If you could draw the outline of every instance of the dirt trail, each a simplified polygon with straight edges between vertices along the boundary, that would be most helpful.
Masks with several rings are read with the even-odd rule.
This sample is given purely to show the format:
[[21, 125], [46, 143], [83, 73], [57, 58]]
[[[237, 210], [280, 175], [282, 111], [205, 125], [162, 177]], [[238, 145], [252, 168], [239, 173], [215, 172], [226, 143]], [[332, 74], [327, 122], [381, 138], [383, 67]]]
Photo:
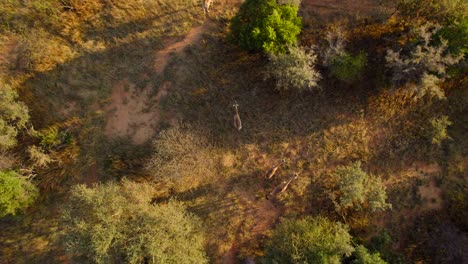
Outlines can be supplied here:
[[196, 42], [200, 39], [203, 33], [207, 31], [210, 25], [209, 20], [202, 25], [194, 28], [190, 30], [190, 32], [186, 35], [182, 41], [178, 41], [170, 40], [166, 41], [164, 49], [157, 51], [155, 55], [154, 68], [155, 72], [159, 74], [163, 72], [169, 61], [171, 54], [175, 53], [179, 53], [184, 50], [187, 46]]
[[[255, 220], [254, 221], [245, 232], [249, 233], [250, 240], [257, 240], [262, 238], [266, 233], [269, 230], [274, 226], [281, 214], [281, 209], [276, 207], [270, 200], [262, 199], [257, 199], [250, 193], [241, 191], [237, 196], [241, 197], [240, 203], [247, 209], [243, 213], [243, 218], [246, 219], [250, 218]], [[233, 264], [238, 263], [238, 256], [241, 245], [239, 237], [236, 237], [231, 246], [224, 255], [220, 263], [227, 264]], [[239, 226], [239, 233], [236, 235], [239, 236], [240, 230], [243, 229], [244, 221]], [[258, 188], [262, 188], [259, 185]], [[247, 241], [241, 241], [245, 243]]]
[[[154, 135], [161, 119], [161, 115], [159, 105], [160, 101], [166, 96], [171, 86], [171, 82], [165, 82], [159, 87], [156, 95], [152, 92], [155, 88], [150, 84], [142, 90], [137, 90], [136, 85], [125, 79], [114, 86], [110, 99], [110, 103], [105, 109], [107, 116], [107, 121], [105, 129], [105, 134], [111, 138], [120, 137], [128, 137], [136, 144], [142, 144], [151, 139]], [[165, 48], [156, 52], [153, 67], [148, 74], [161, 74], [167, 65], [171, 54], [181, 52], [189, 45], [197, 42], [200, 38], [209, 28], [210, 23], [206, 22], [201, 26], [195, 27], [185, 36], [183, 40], [176, 42], [172, 40], [167, 42]]]

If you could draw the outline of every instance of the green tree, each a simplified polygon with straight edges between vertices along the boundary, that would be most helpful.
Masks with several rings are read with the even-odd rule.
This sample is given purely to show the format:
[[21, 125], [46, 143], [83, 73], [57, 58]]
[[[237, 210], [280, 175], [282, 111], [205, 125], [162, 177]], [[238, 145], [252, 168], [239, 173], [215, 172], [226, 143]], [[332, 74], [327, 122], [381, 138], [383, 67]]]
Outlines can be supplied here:
[[339, 263], [343, 256], [350, 256], [354, 249], [351, 244], [351, 237], [346, 226], [338, 222], [333, 222], [323, 217], [307, 217], [303, 219], [294, 221], [286, 220], [275, 228], [272, 238], [268, 245], [265, 259], [267, 263], [312, 263], [316, 264]]
[[0, 217], [8, 215], [14, 215], [27, 207], [32, 204], [38, 195], [38, 191], [36, 187], [27, 179], [22, 177], [14, 171], [0, 171]]
[[29, 120], [29, 116], [27, 107], [21, 102], [17, 101], [18, 95], [10, 86], [0, 81], [0, 149], [6, 150], [16, 145], [17, 142], [16, 137], [18, 133], [18, 130], [25, 128], [26, 124]]
[[275, 0], [247, 0], [241, 6], [238, 14], [231, 20], [231, 38], [243, 49], [247, 51], [261, 51], [269, 53], [282, 53], [286, 51], [288, 46], [296, 43], [298, 34], [300, 33], [302, 25], [301, 18], [297, 16], [298, 7], [290, 4], [278, 5]]
[[365, 53], [360, 53], [354, 56], [346, 52], [344, 52], [331, 59], [330, 65], [329, 66], [331, 75], [343, 81], [350, 83], [360, 79], [361, 76], [367, 64], [367, 58]]
[[380, 257], [380, 253], [370, 253], [364, 246], [360, 245], [355, 248], [354, 257], [356, 258], [350, 263], [355, 264], [385, 264], [388, 262], [386, 262]]
[[124, 180], [121, 184], [113, 183], [98, 185], [93, 188], [89, 188], [83, 185], [77, 185], [72, 189], [70, 199], [63, 218], [66, 229], [65, 241], [69, 251], [85, 260], [95, 263], [115, 263], [124, 261], [128, 263], [207, 263], [207, 259], [203, 250], [203, 238], [199, 221], [194, 215], [187, 213], [181, 204], [173, 201], [166, 204], [156, 205], [152, 204], [153, 192], [154, 190], [150, 184], [138, 183]]
[[350, 212], [355, 211], [374, 212], [391, 208], [391, 205], [386, 202], [387, 197], [386, 193], [386, 189], [380, 178], [375, 176], [370, 175], [361, 169], [361, 162], [356, 162], [350, 165], [338, 167], [331, 175], [333, 183], [328, 192], [335, 206], [336, 211], [344, 217]]
[[299, 91], [312, 89], [317, 86], [317, 83], [321, 76], [319, 72], [314, 68], [317, 57], [315, 54], [305, 52], [302, 48], [293, 46], [294, 47], [288, 47], [288, 52], [284, 54], [271, 54], [270, 58], [270, 62], [267, 67], [266, 78], [274, 78], [276, 81], [276, 89], [280, 91], [296, 90]]

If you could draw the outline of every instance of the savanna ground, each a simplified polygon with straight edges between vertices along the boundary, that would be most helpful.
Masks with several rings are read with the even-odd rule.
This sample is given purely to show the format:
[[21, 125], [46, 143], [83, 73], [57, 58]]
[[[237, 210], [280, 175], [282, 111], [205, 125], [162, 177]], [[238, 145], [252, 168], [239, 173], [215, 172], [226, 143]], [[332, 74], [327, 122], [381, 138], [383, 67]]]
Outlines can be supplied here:
[[[446, 109], [454, 123], [450, 128], [451, 141], [441, 149], [433, 150], [417, 147], [424, 144], [421, 140], [418, 120], [424, 119], [428, 110], [416, 102], [409, 102], [403, 93], [378, 89], [381, 80], [372, 71], [383, 62], [373, 60], [362, 82], [348, 84], [324, 80], [320, 84], [322, 90], [298, 95], [284, 95], [273, 91], [273, 83], [264, 80], [262, 70], [267, 58], [242, 52], [226, 39], [229, 19], [236, 11], [241, 1], [216, 1], [211, 13], [205, 18], [198, 1], [176, 1], [172, 4], [156, 4], [154, 13], [146, 13], [138, 9], [128, 17], [95, 27], [84, 24], [75, 32], [53, 32], [44, 33], [39, 25], [37, 32], [57, 38], [57, 46], [50, 51], [60, 53], [64, 59], [59, 61], [51, 60], [33, 72], [22, 73], [17, 70], [21, 53], [20, 40], [18, 36], [5, 36], [1, 43], [2, 70], [10, 75], [12, 80], [22, 84], [21, 97], [30, 108], [34, 126], [38, 130], [57, 124], [72, 131], [76, 139], [72, 149], [62, 155], [71, 156], [69, 164], [54, 167], [53, 177], [41, 179], [42, 199], [23, 216], [1, 221], [0, 263], [68, 263], [69, 259], [60, 240], [61, 229], [58, 220], [69, 186], [78, 183], [93, 184], [126, 177], [138, 180], [150, 179], [143, 167], [152, 150], [151, 141], [161, 130], [182, 124], [204, 136], [213, 147], [220, 174], [201, 181], [195, 188], [179, 191], [160, 186], [160, 202], [174, 196], [202, 219], [206, 230], [208, 255], [214, 263], [235, 263], [263, 255], [263, 240], [281, 217], [304, 214], [327, 214], [334, 219], [333, 206], [320, 189], [327, 182], [326, 173], [337, 166], [360, 160], [368, 171], [381, 176], [385, 180], [393, 207], [390, 211], [352, 222], [353, 232], [365, 241], [385, 230], [395, 239], [390, 248], [412, 261], [424, 260], [425, 252], [433, 246], [429, 241], [438, 238], [438, 245], [451, 244], [445, 250], [463, 250], [460, 245], [467, 245], [466, 236], [458, 231], [448, 216], [447, 188], [466, 180], [467, 146], [466, 78], [458, 80], [460, 88], [448, 92], [450, 109]], [[303, 45], [316, 44], [313, 35], [318, 34], [326, 22], [345, 19], [365, 29], [368, 17], [385, 17], [391, 15], [392, 7], [379, 5], [378, 1], [324, 1], [304, 0], [300, 11], [304, 19]], [[276, 199], [266, 200], [264, 195], [275, 185], [291, 176], [296, 170], [301, 174], [286, 193]], [[288, 162], [270, 184], [263, 181], [263, 172], [284, 157]], [[237, 100], [244, 128], [238, 133], [232, 125], [233, 110], [232, 105]], [[368, 49], [372, 49], [372, 36], [370, 41], [361, 40]], [[361, 43], [354, 43], [352, 47], [358, 50]]]

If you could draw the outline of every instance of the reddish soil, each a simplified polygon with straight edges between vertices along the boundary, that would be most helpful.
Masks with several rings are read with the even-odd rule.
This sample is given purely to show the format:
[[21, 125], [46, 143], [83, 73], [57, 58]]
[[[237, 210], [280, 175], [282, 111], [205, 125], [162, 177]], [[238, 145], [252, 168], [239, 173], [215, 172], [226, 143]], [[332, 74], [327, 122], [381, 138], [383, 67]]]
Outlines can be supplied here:
[[309, 14], [309, 13], [321, 15], [320, 16], [325, 19], [332, 19], [336, 17], [347, 17], [357, 15], [370, 15], [388, 8], [383, 6], [376, 0], [302, 0], [301, 12]]
[[[105, 109], [107, 113], [107, 122], [105, 130], [106, 135], [110, 137], [130, 137], [135, 144], [143, 144], [153, 137], [159, 124], [161, 117], [159, 106], [161, 99], [166, 96], [171, 85], [171, 82], [165, 82], [160, 86], [156, 95], [152, 95], [153, 88], [150, 84], [141, 91], [136, 91], [135, 85], [127, 80], [123, 80], [114, 87], [110, 100], [110, 103]], [[207, 31], [209, 27], [209, 21], [201, 26], [193, 28], [181, 41], [176, 42], [172, 41], [168, 41], [165, 48], [156, 52], [155, 56], [154, 65], [151, 74], [155, 73], [160, 74], [163, 72], [169, 61], [171, 54], [181, 52], [189, 45], [194, 43], [199, 40], [203, 33]]]

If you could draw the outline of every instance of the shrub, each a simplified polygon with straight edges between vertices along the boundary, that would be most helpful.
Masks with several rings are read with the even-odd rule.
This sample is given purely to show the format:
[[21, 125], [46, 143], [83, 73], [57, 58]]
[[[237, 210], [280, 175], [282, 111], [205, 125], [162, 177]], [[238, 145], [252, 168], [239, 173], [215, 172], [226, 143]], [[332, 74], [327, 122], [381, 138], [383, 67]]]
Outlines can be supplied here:
[[148, 171], [156, 180], [165, 182], [169, 184], [177, 190], [184, 191], [196, 187], [204, 181], [213, 177], [216, 175], [216, 166], [215, 155], [211, 146], [201, 134], [192, 131], [187, 127], [176, 126], [161, 132], [158, 138], [154, 142], [154, 152], [146, 166]]
[[333, 181], [333, 185], [328, 190], [330, 198], [331, 198], [335, 206], [336, 211], [344, 217], [351, 211], [357, 211], [372, 212], [384, 210], [392, 206], [386, 202], [387, 197], [385, 187], [380, 178], [369, 175], [361, 169], [361, 162], [356, 162], [346, 166], [338, 167], [331, 175], [331, 180]]
[[131, 182], [124, 180], [121, 184], [109, 183], [89, 188], [83, 185], [77, 185], [72, 189], [70, 199], [63, 217], [64, 225], [66, 229], [65, 240], [68, 250], [77, 256], [97, 263], [207, 263], [207, 259], [203, 250], [203, 238], [200, 232], [200, 222], [194, 215], [187, 213], [182, 205], [176, 202], [171, 202], [161, 205], [151, 205], [153, 189], [149, 184]]
[[54, 161], [54, 160], [39, 147], [35, 146], [29, 146], [27, 150], [28, 153], [33, 165], [33, 167], [40, 167], [44, 168], [48, 166], [50, 163]]
[[273, 232], [273, 236], [267, 247], [266, 258], [265, 256], [266, 263], [314, 263], [318, 264], [323, 263], [339, 263], [343, 255], [348, 256], [353, 252], [353, 248], [351, 244], [351, 237], [346, 226], [338, 222], [333, 222], [323, 217], [307, 217], [303, 219], [294, 221], [287, 220], [276, 227]]
[[417, 41], [414, 46], [410, 47], [411, 52], [407, 55], [403, 55], [400, 51], [396, 52], [388, 49], [386, 58], [388, 67], [392, 70], [392, 82], [398, 86], [413, 82], [416, 94], [420, 97], [427, 95], [440, 97], [443, 93], [440, 89], [437, 84], [446, 74], [447, 67], [456, 64], [462, 59], [462, 55], [456, 56], [452, 56], [449, 52], [447, 55], [448, 42], [442, 39], [440, 45], [432, 45], [433, 35], [441, 28], [438, 26], [431, 27], [429, 24], [416, 29], [417, 37]]
[[38, 191], [36, 187], [29, 181], [25, 178], [13, 171], [0, 171], [0, 217], [8, 215], [14, 215], [23, 210], [27, 207], [32, 204], [38, 195]]
[[430, 124], [430, 127], [428, 133], [428, 137], [431, 142], [436, 145], [441, 145], [442, 142], [449, 137], [447, 131], [447, 127], [453, 124], [450, 122], [447, 116], [442, 116], [440, 117], [436, 117], [429, 120]]
[[19, 129], [25, 128], [26, 124], [29, 120], [29, 116], [27, 107], [21, 102], [17, 101], [18, 93], [9, 86], [0, 81], [0, 148], [5, 150], [15, 146], [17, 142], [16, 138]]
[[280, 91], [296, 90], [300, 91], [305, 90], [310, 90], [315, 87], [317, 87], [317, 83], [321, 76], [319, 72], [314, 67], [317, 57], [316, 55], [311, 52], [309, 53], [305, 52], [301, 47], [288, 47], [288, 52], [284, 54], [271, 54], [270, 58], [270, 62], [267, 68], [266, 78], [273, 77], [276, 81], [276, 89]]
[[330, 68], [331, 75], [341, 80], [349, 83], [358, 80], [361, 76], [366, 66], [367, 62], [367, 58], [366, 54], [362, 52], [355, 56], [352, 55], [346, 52], [344, 52], [336, 56], [331, 59]]
[[243, 49], [247, 51], [261, 51], [269, 53], [282, 53], [286, 51], [288, 46], [296, 43], [298, 34], [300, 33], [302, 25], [301, 20], [297, 15], [298, 7], [290, 4], [278, 5], [275, 0], [247, 0], [242, 5], [238, 14], [231, 20], [231, 38]]

